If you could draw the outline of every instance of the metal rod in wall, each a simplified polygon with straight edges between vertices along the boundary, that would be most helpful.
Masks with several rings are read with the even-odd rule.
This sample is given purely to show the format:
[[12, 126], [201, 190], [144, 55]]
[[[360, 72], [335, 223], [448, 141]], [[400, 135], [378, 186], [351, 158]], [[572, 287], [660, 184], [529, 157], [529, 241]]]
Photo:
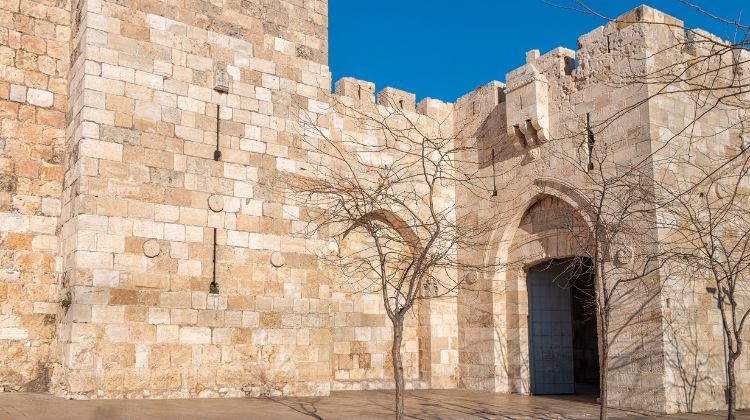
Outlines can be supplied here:
[[218, 162], [221, 158], [221, 152], [219, 147], [220, 123], [220, 106], [218, 103], [216, 106], [216, 144], [214, 154], [214, 160]]
[[588, 158], [587, 167], [588, 172], [594, 169], [593, 154], [594, 147], [595, 143], [595, 139], [594, 134], [591, 128], [590, 117], [590, 113], [586, 113], [586, 118], [587, 143]]
[[217, 242], [217, 228], [213, 228], [213, 246], [212, 269], [212, 281], [211, 283], [212, 289], [219, 289], [216, 281], [216, 264]]
[[493, 192], [491, 196], [496, 197], [498, 193], [496, 183], [495, 161], [495, 152], [493, 147], [491, 150], [491, 154], [493, 182]]

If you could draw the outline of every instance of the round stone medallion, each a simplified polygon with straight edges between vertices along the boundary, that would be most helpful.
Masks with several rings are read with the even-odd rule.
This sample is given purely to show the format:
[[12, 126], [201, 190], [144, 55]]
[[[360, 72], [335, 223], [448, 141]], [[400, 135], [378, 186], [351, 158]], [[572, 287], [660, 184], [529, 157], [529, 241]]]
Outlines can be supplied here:
[[285, 261], [283, 256], [280, 252], [276, 251], [274, 251], [271, 255], [270, 260], [271, 264], [275, 267], [280, 267], [284, 265]]
[[721, 199], [727, 196], [726, 188], [722, 185], [718, 183], [717, 182], [714, 186], [714, 192], [717, 198]]
[[476, 271], [473, 270], [469, 272], [464, 276], [464, 281], [466, 284], [471, 285], [475, 284], [478, 278], [478, 275]]
[[224, 200], [222, 196], [216, 195], [211, 195], [208, 200], [208, 204], [210, 209], [215, 212], [219, 212], [223, 210], [224, 208]]
[[615, 262], [619, 265], [623, 265], [627, 264], [631, 262], [633, 258], [633, 250], [628, 247], [623, 247], [617, 251], [615, 255]]
[[155, 240], [151, 239], [144, 242], [143, 246], [143, 250], [145, 255], [150, 258], [154, 258], [160, 254], [160, 247], [159, 243]]

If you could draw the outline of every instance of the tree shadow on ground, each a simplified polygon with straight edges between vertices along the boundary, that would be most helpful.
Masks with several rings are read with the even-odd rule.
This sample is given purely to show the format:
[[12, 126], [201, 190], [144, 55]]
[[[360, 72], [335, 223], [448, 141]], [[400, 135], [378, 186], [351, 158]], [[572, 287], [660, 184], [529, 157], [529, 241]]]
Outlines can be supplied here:
[[318, 407], [315, 405], [320, 402], [321, 398], [316, 398], [308, 401], [297, 399], [267, 397], [266, 397], [267, 400], [283, 406], [301, 414], [320, 420], [324, 420], [324, 417], [318, 414]]

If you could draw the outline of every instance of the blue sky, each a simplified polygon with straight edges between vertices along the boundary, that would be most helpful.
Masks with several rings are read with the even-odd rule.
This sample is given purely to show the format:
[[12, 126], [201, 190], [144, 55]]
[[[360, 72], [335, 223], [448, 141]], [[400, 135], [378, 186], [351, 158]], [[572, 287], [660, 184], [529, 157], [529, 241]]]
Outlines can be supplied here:
[[[418, 98], [431, 97], [451, 102], [474, 88], [494, 79], [504, 81], [507, 72], [523, 64], [526, 50], [538, 49], [543, 53], [559, 46], [575, 49], [577, 37], [603, 24], [602, 20], [596, 17], [554, 7], [548, 4], [572, 5], [568, 0], [521, 0], [511, 1], [489, 0], [466, 0], [462, 2], [441, 0], [329, 0], [329, 29], [330, 49], [329, 62], [334, 81], [342, 77], [349, 76], [374, 82], [377, 90], [390, 86], [415, 93]], [[587, 0], [587, 5], [605, 15], [613, 18], [644, 3], [684, 20], [688, 27], [701, 27], [725, 38], [732, 38], [731, 28], [710, 19], [675, 0], [632, 1], [628, 0]], [[750, 23], [750, 0], [694, 0], [696, 4], [719, 16], [736, 19], [743, 7], [746, 17], [741, 21]]]

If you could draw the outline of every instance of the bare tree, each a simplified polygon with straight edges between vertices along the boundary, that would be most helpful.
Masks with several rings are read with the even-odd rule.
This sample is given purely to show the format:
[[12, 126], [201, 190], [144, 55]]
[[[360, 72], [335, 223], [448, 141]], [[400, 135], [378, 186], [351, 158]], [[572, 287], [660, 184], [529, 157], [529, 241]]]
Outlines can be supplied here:
[[729, 162], [719, 161], [719, 166], [691, 165], [693, 170], [701, 174], [704, 181], [672, 193], [669, 208], [673, 217], [669, 219], [672, 243], [675, 248], [675, 255], [680, 255], [686, 274], [709, 281], [707, 289], [714, 297], [720, 315], [726, 350], [727, 403], [729, 420], [736, 418], [737, 391], [736, 364], [743, 352], [744, 338], [750, 316], [750, 184], [750, 153], [745, 148], [741, 155]]
[[395, 385], [397, 418], [404, 419], [404, 397], [405, 383], [401, 349], [406, 316], [422, 301], [456, 294], [466, 270], [492, 270], [487, 265], [472, 267], [456, 257], [460, 248], [481, 249], [495, 224], [490, 220], [469, 225], [459, 224], [455, 215], [462, 204], [454, 199], [456, 185], [460, 184], [469, 190], [487, 197], [489, 190], [473, 163], [460, 159], [476, 146], [461, 140], [462, 132], [454, 127], [450, 112], [428, 116], [402, 110], [402, 104], [395, 101], [362, 107], [344, 103], [334, 96], [331, 115], [334, 127], [341, 122], [347, 129], [326, 129], [317, 116], [302, 112], [303, 142], [314, 162], [286, 180], [292, 191], [292, 196], [306, 212], [307, 221], [306, 236], [323, 240], [334, 238], [333, 252], [321, 253], [322, 261], [339, 277], [361, 292], [378, 292], [382, 298], [382, 304], [393, 328], [391, 353]]
[[[646, 92], [640, 99], [620, 108], [593, 124], [592, 131], [601, 132], [618, 125], [645, 105], [651, 106], [652, 124], [660, 126], [658, 134], [652, 133], [642, 136], [652, 142], [652, 150], [625, 172], [647, 174], [652, 188], [652, 207], [658, 229], [675, 229], [677, 234], [666, 237], [659, 233], [659, 247], [649, 259], [656, 259], [673, 269], [691, 260], [691, 267], [696, 268], [695, 256], [705, 254], [696, 246], [692, 252], [686, 251], [685, 244], [703, 245], [698, 238], [708, 238], [715, 243], [729, 243], [737, 246], [742, 239], [719, 224], [731, 222], [718, 216], [727, 214], [732, 223], [742, 223], [742, 218], [735, 216], [745, 204], [733, 203], [739, 194], [726, 193], [729, 201], [714, 202], [706, 188], [716, 188], [717, 179], [737, 177], [742, 171], [736, 161], [743, 161], [750, 138], [747, 128], [750, 119], [750, 27], [737, 18], [722, 17], [686, 0], [674, 0], [708, 22], [724, 28], [723, 35], [730, 39], [722, 39], [703, 30], [687, 28], [681, 21], [668, 17], [653, 18], [643, 15], [650, 12], [642, 7], [617, 19], [608, 17], [586, 1], [572, 0], [554, 6], [594, 16], [619, 28], [635, 25], [652, 41], [643, 49], [610, 47], [608, 35], [606, 51], [608, 55], [627, 59], [630, 65], [604, 73], [600, 82], [615, 88], [629, 87], [641, 89]], [[727, 373], [727, 400], [730, 418], [734, 418], [736, 399], [735, 377]], [[734, 310], [727, 290], [715, 285], [719, 305], [724, 305], [729, 321]], [[724, 334], [742, 342], [736, 332], [741, 323], [741, 316], [736, 323], [721, 321]], [[684, 231], [674, 228], [671, 216], [679, 222], [681, 227], [694, 224], [684, 222], [695, 219], [700, 225]], [[740, 264], [736, 254], [729, 253], [722, 261], [733, 260], [736, 270]], [[732, 340], [727, 339], [727, 354], [737, 350]], [[729, 175], [723, 175], [728, 166], [734, 169]], [[710, 217], [716, 224], [705, 222], [704, 217]], [[727, 371], [733, 361], [727, 356]], [[703, 262], [708, 269], [714, 264]], [[723, 252], [712, 249], [712, 255]], [[695, 194], [703, 192], [697, 201]], [[681, 238], [680, 233], [692, 238]], [[732, 281], [742, 281], [734, 276]]]
[[[576, 168], [577, 191], [585, 198], [574, 211], [585, 216], [589, 223], [582, 225], [573, 214], [561, 214], [559, 224], [576, 242], [576, 255], [567, 269], [566, 278], [574, 278], [581, 274], [593, 274], [594, 280], [593, 308], [588, 308], [597, 319], [599, 348], [600, 419], [607, 418], [609, 385], [613, 372], [640, 361], [652, 353], [651, 348], [660, 338], [658, 306], [663, 282], [660, 271], [664, 270], [669, 259], [659, 244], [656, 228], [656, 204], [653, 177], [653, 167], [648, 159], [620, 162], [614, 156], [634, 138], [621, 139], [603, 124], [589, 124], [589, 128], [563, 138], [551, 140], [566, 144], [571, 141], [578, 143], [579, 148], [562, 146], [549, 149], [552, 155], [565, 161], [571, 167]], [[633, 342], [632, 336], [640, 336], [640, 340]], [[577, 284], [563, 284], [568, 287], [577, 287]]]

